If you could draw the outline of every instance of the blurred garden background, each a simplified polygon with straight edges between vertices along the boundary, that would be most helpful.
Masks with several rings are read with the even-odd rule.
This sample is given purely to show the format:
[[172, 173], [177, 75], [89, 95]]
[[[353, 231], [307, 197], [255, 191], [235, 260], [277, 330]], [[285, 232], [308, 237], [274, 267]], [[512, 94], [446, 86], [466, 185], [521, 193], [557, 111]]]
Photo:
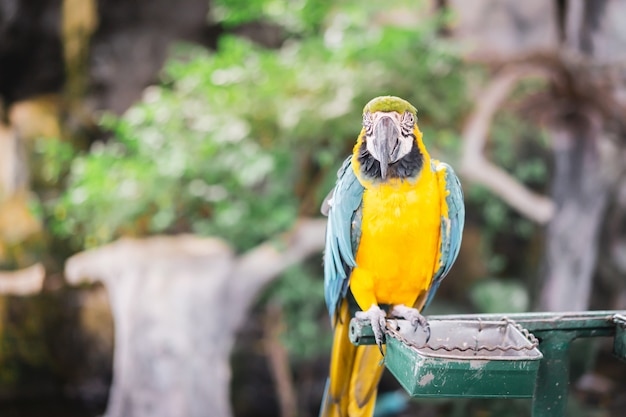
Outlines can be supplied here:
[[[417, 107], [419, 125], [432, 155], [453, 165], [463, 181], [468, 218], [459, 259], [426, 314], [626, 309], [626, 28], [626, 1], [403, 0], [392, 2], [297, 0], [51, 0], [0, 0], [0, 416], [282, 416], [316, 416], [327, 372], [331, 334], [324, 303], [321, 259], [325, 225], [318, 210], [360, 129], [362, 108], [373, 96], [392, 94], [405, 98]], [[626, 366], [611, 356], [611, 340], [585, 340], [573, 344], [569, 416], [622, 416], [626, 407]], [[389, 374], [382, 380], [380, 416], [530, 416], [529, 400], [408, 400]]]

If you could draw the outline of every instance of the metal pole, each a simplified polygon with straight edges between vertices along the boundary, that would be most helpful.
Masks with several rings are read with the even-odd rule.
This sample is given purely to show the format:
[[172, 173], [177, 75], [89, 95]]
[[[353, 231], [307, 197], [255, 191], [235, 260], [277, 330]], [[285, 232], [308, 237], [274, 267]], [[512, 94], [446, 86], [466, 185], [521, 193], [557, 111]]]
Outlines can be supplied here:
[[566, 415], [567, 399], [569, 391], [569, 374], [570, 368], [569, 347], [576, 334], [568, 332], [549, 332], [540, 342], [540, 347], [543, 357], [539, 366], [533, 399], [532, 408], [532, 417], [561, 417]]

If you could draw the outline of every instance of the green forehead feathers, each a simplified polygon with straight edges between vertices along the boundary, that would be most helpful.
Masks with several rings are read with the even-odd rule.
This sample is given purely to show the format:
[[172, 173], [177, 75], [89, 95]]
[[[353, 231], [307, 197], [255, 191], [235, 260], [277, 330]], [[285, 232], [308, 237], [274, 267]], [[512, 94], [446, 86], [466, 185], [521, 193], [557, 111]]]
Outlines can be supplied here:
[[363, 111], [364, 113], [368, 112], [372, 113], [380, 111], [385, 112], [389, 112], [394, 111], [402, 114], [407, 111], [411, 112], [415, 117], [417, 112], [416, 108], [408, 102], [398, 97], [392, 96], [381, 96], [373, 99], [365, 106]]

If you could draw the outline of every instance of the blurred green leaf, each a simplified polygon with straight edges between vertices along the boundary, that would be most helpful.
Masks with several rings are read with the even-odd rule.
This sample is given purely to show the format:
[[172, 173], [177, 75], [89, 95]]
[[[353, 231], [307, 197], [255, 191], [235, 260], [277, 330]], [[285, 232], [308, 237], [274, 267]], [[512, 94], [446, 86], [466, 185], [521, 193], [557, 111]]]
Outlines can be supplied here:
[[319, 337], [324, 333], [321, 328], [320, 323], [316, 318], [323, 316], [328, 317], [325, 313], [323, 284], [316, 273], [305, 266], [297, 265], [288, 270], [268, 288], [262, 301], [268, 300], [280, 304], [285, 315], [286, 329], [282, 338], [285, 345], [295, 360], [307, 359], [317, 355], [322, 351], [329, 351], [332, 339], [328, 334], [324, 337]]
[[529, 305], [529, 296], [528, 291], [522, 282], [511, 280], [503, 280], [487, 279], [474, 284], [470, 291], [470, 297], [474, 305], [480, 313], [512, 313], [528, 311]]

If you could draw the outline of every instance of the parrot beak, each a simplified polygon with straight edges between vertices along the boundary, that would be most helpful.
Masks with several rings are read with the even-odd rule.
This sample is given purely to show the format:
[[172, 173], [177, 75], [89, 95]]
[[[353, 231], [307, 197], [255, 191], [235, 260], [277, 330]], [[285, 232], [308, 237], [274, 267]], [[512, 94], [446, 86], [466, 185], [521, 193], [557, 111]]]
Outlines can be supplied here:
[[388, 116], [384, 116], [376, 121], [370, 147], [368, 142], [368, 150], [376, 160], [380, 163], [381, 174], [382, 180], [386, 178], [388, 168], [389, 164], [397, 161], [400, 147], [400, 132], [393, 118]]

